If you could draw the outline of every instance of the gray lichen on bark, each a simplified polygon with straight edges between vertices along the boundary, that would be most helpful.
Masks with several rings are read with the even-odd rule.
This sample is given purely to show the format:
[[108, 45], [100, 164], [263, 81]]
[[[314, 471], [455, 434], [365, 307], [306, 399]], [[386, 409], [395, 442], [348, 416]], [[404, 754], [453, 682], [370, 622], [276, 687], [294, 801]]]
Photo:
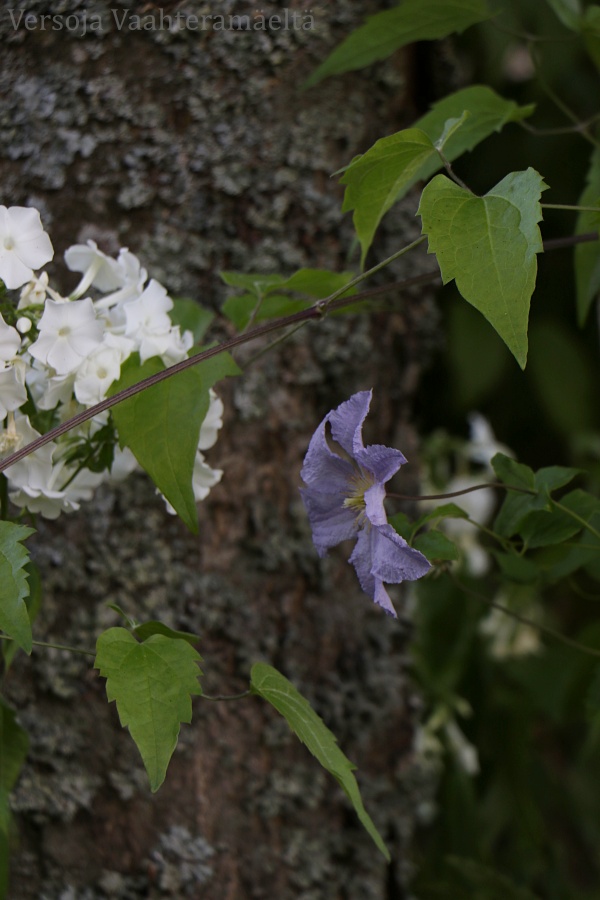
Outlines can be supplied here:
[[[87, 507], [57, 523], [40, 522], [32, 547], [43, 576], [44, 602], [36, 637], [93, 648], [97, 634], [119, 620], [106, 604], [113, 601], [140, 620], [154, 618], [200, 634], [206, 693], [242, 691], [252, 661], [265, 660], [280, 668], [317, 707], [358, 769], [365, 802], [394, 852], [394, 870], [389, 873], [333, 783], [290, 735], [288, 727], [255, 700], [221, 706], [195, 701], [193, 726], [184, 728], [165, 787], [151, 797], [137, 751], [106, 700], [103, 684], [84, 659], [53, 650], [16, 661], [7, 678], [7, 692], [31, 734], [31, 754], [13, 800], [20, 837], [15, 848], [14, 897], [52, 900], [163, 897], [383, 900], [407, 884], [407, 849], [419, 805], [427, 801], [432, 786], [410, 749], [419, 703], [407, 673], [408, 620], [388, 621], [360, 592], [342, 550], [318, 561], [297, 491], [301, 461], [311, 434], [325, 412], [360, 387], [377, 389], [369, 437], [395, 444], [413, 459], [418, 448], [411, 422], [411, 400], [436, 327], [430, 298], [414, 292], [392, 315], [330, 319], [305, 329], [221, 391], [226, 407], [226, 426], [209, 460], [226, 473], [201, 510], [199, 539], [168, 515], [143, 474], [116, 489], [103, 489]], [[219, 269], [289, 272], [303, 265], [344, 269], [352, 239], [351, 222], [340, 214], [341, 193], [329, 175], [380, 136], [401, 127], [402, 74], [394, 62], [328, 82], [322, 90], [301, 93], [297, 87], [336, 42], [361, 20], [367, 5], [350, 0], [314, 8], [315, 30], [262, 33], [118, 32], [108, 3], [61, 0], [14, 3], [14, 9], [43, 14], [100, 14], [111, 27], [102, 36], [14, 28], [4, 12], [1, 20], [0, 97], [2, 203], [38, 205], [58, 251], [90, 237], [111, 253], [127, 245], [172, 294], [192, 296], [217, 310], [225, 294], [217, 276]], [[408, 200], [387, 219], [378, 244], [381, 257], [417, 235], [413, 200]], [[422, 256], [394, 268], [396, 276], [410, 275], [429, 265]], [[227, 0], [217, 6], [220, 13], [253, 11]], [[68, 283], [57, 254], [56, 277]], [[164, 13], [188, 7], [164, 3]]]

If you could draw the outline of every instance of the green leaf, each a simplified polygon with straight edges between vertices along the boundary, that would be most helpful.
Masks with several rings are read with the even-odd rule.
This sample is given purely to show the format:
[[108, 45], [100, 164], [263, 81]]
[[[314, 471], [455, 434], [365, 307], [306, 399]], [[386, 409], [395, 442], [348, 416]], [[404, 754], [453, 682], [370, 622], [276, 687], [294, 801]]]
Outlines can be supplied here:
[[151, 620], [147, 622], [139, 624], [133, 627], [133, 632], [138, 639], [144, 641], [156, 634], [159, 634], [172, 639], [184, 640], [192, 646], [196, 645], [200, 641], [200, 637], [195, 634], [187, 632], [174, 630], [158, 621]]
[[535, 473], [535, 488], [539, 491], [543, 491], [548, 494], [566, 485], [576, 477], [582, 473], [581, 469], [559, 466], [551, 466], [542, 468]]
[[[416, 122], [415, 126], [425, 132], [436, 143], [450, 119], [463, 117], [464, 112], [468, 113], [467, 117], [461, 121], [461, 127], [455, 129], [448, 136], [443, 148], [445, 158], [452, 161], [473, 148], [494, 132], [499, 132], [507, 123], [520, 121], [531, 115], [535, 108], [534, 104], [520, 106], [511, 100], [506, 100], [486, 85], [473, 85], [453, 93], [434, 104], [429, 112]], [[438, 159], [432, 158], [436, 168], [427, 169], [425, 174], [420, 173], [419, 180], [427, 178], [439, 168], [441, 163]]]
[[[595, 425], [597, 413], [597, 395], [596, 380], [592, 374], [596, 353], [590, 354], [585, 340], [575, 330], [565, 329], [563, 321], [544, 318], [533, 322], [530, 334], [530, 350], [529, 365], [541, 412], [545, 412], [548, 421], [568, 438], [579, 432], [592, 431]], [[555, 364], [560, 359], [560, 365]]]
[[25, 566], [29, 560], [28, 552], [21, 542], [34, 533], [33, 529], [2, 520], [0, 524], [0, 628], [22, 648], [27, 654], [31, 653], [32, 645], [31, 624], [26, 604], [29, 588]]
[[415, 524], [405, 514], [400, 512], [389, 517], [388, 522], [401, 537], [408, 541], [410, 541], [415, 530]]
[[8, 835], [10, 812], [8, 801], [9, 794], [17, 780], [27, 755], [29, 743], [28, 735], [16, 721], [15, 712], [0, 698], [0, 833]]
[[[38, 568], [30, 558], [25, 565], [25, 572], [28, 584], [28, 593], [24, 599], [30, 624], [34, 623], [41, 608], [42, 596], [41, 576]], [[2, 641], [2, 653], [4, 660], [4, 665], [7, 672], [20, 647], [16, 641]]]
[[425, 163], [433, 156], [439, 157], [431, 138], [418, 128], [411, 128], [377, 141], [374, 146], [350, 165], [340, 181], [347, 186], [342, 209], [344, 213], [354, 209], [354, 224], [362, 249], [361, 259], [363, 263], [375, 232], [382, 218], [391, 207], [419, 177]]
[[219, 274], [224, 283], [229, 286], [243, 288], [258, 297], [264, 295], [268, 290], [279, 286], [286, 280], [285, 276], [274, 274], [246, 274], [228, 271], [221, 271]]
[[557, 16], [562, 24], [574, 31], [578, 31], [580, 26], [580, 22], [582, 15], [580, 0], [546, 0]]
[[[242, 295], [229, 297], [223, 305], [223, 312], [236, 326], [240, 331], [247, 327], [251, 319], [256, 323], [288, 315], [311, 306], [315, 299], [324, 299], [342, 288], [352, 280], [355, 275], [351, 272], [338, 273], [320, 269], [302, 268], [287, 278], [280, 276], [246, 275], [230, 272], [221, 273], [222, 279], [232, 286], [245, 288], [247, 292]], [[298, 299], [282, 294], [283, 290], [306, 295], [306, 299]], [[348, 296], [356, 292], [356, 288], [348, 289]]]
[[303, 87], [312, 87], [325, 78], [332, 75], [362, 68], [376, 61], [387, 57], [396, 50], [415, 41], [436, 40], [455, 32], [460, 33], [471, 25], [487, 19], [489, 15], [485, 0], [405, 0], [397, 7], [368, 17], [365, 24], [350, 34], [317, 69], [305, 83]]
[[580, 28], [587, 51], [597, 68], [600, 68], [600, 7], [597, 5], [592, 5], [587, 8], [584, 16], [580, 24]]
[[510, 580], [520, 584], [531, 584], [538, 580], [539, 574], [538, 568], [534, 562], [522, 556], [515, 552], [501, 553], [503, 552], [493, 551], [495, 558], [498, 563], [503, 574]]
[[535, 286], [537, 267], [536, 254], [544, 249], [537, 223], [542, 217], [539, 199], [546, 186], [538, 173], [530, 168], [524, 172], [511, 173], [483, 197], [477, 197], [440, 174], [424, 188], [419, 208], [424, 232], [429, 237], [429, 252], [435, 253], [441, 270], [444, 283], [454, 279], [462, 296], [482, 313], [506, 343], [521, 367], [525, 367], [527, 355], [527, 333], [530, 299]]
[[[582, 243], [575, 246], [574, 256], [578, 322], [583, 327], [593, 301], [600, 292], [600, 243], [597, 241]], [[579, 199], [578, 203], [582, 206], [600, 206], [600, 149], [595, 149], [592, 154], [586, 181], [586, 186]], [[577, 217], [576, 234], [600, 231], [600, 213], [581, 211]]]
[[429, 561], [439, 560], [442, 561], [458, 559], [460, 555], [458, 550], [454, 543], [444, 534], [440, 531], [432, 530], [418, 535], [414, 540], [412, 546], [424, 554]]
[[527, 466], [517, 462], [511, 458], [501, 453], [496, 453], [491, 461], [492, 468], [499, 479], [505, 484], [528, 490], [535, 490], [535, 476], [533, 470]]
[[[451, 896], [457, 900], [476, 898], [480, 900], [538, 900], [528, 889], [519, 887], [503, 874], [472, 859], [454, 856], [448, 856], [445, 861], [456, 873], [459, 879]], [[466, 890], [465, 894], [457, 893], [462, 890]]]
[[349, 798], [362, 824], [388, 862], [390, 858], [389, 852], [370, 817], [364, 807], [356, 779], [352, 773], [355, 767], [338, 747], [335, 737], [312, 708], [308, 702], [285, 677], [269, 665], [258, 663], [251, 668], [251, 690], [272, 705], [285, 719], [292, 730], [325, 769], [335, 777]]
[[201, 657], [186, 641], [155, 634], [142, 643], [138, 642], [128, 630], [116, 627], [106, 630], [98, 639], [95, 666], [107, 680], [106, 687], [108, 702], [116, 701], [120, 722], [123, 727], [127, 727], [142, 757], [150, 782], [151, 789], [154, 793], [164, 781], [169, 761], [177, 743], [181, 722], [190, 724], [192, 715], [191, 696], [202, 694], [198, 678], [202, 674], [197, 664]]
[[456, 518], [469, 519], [469, 515], [453, 502], [441, 505], [419, 517], [415, 524], [416, 527], [419, 528], [426, 523], [432, 521], [437, 521], [446, 518]]
[[[119, 404], [111, 410], [119, 435], [120, 447], [127, 446], [191, 531], [198, 532], [197, 512], [192, 485], [192, 477], [200, 429], [209, 407], [209, 387], [224, 377], [240, 373], [238, 367], [226, 352], [173, 376]], [[135, 353], [122, 366], [120, 379], [110, 387], [109, 396], [165, 368], [160, 359], [155, 356], [140, 366], [138, 357]]]
[[199, 304], [195, 301], [187, 298], [173, 298], [174, 308], [170, 311], [169, 316], [174, 325], [179, 325], [182, 332], [186, 330], [191, 331], [194, 337], [194, 343], [198, 345], [214, 318], [214, 313]]
[[544, 510], [536, 510], [528, 513], [520, 523], [518, 530], [528, 549], [544, 547], [555, 544], [561, 544], [581, 531], [582, 525], [575, 519], [555, 507], [552, 511]]
[[495, 131], [499, 131], [509, 121], [518, 121], [532, 113], [534, 106], [520, 107], [512, 101], [505, 100], [488, 87], [475, 85], [459, 91], [440, 101], [411, 128], [379, 140], [364, 154], [358, 157], [347, 167], [341, 180], [346, 186], [343, 211], [354, 210], [354, 225], [361, 244], [363, 262], [381, 219], [394, 203], [401, 199], [416, 182], [425, 180], [443, 166], [435, 145], [443, 146], [444, 155], [450, 162], [471, 149]]
[[223, 304], [222, 311], [236, 327], [238, 331], [244, 330], [252, 320], [254, 324], [291, 314], [304, 309], [312, 305], [313, 301], [293, 299], [284, 295], [270, 294], [259, 300], [253, 294], [246, 294], [230, 296]]

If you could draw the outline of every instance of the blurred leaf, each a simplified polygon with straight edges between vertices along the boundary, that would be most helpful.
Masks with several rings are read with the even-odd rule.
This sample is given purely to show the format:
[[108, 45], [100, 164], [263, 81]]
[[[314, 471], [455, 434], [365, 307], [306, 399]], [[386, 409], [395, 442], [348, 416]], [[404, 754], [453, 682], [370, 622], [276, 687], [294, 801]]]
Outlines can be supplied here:
[[[354, 273], [348, 271], [339, 273], [321, 269], [302, 268], [289, 277], [277, 276], [246, 275], [230, 272], [222, 272], [221, 277], [228, 285], [244, 288], [250, 292], [229, 297], [223, 305], [223, 312], [236, 326], [240, 331], [247, 327], [252, 318], [255, 323], [292, 314], [313, 305], [315, 299], [325, 299], [348, 284], [354, 277]], [[294, 298], [279, 292], [283, 290], [307, 295], [305, 299]], [[356, 287], [348, 288], [348, 297], [356, 292]]]
[[556, 508], [551, 511], [543, 510], [531, 511], [521, 522], [518, 530], [529, 550], [554, 544], [560, 544], [572, 537], [580, 531], [582, 527], [576, 520]]
[[27, 755], [29, 744], [28, 735], [16, 721], [15, 712], [0, 698], [0, 831], [4, 836], [8, 836], [9, 828], [10, 810], [8, 800], [9, 795], [17, 780]]
[[591, 58], [598, 69], [600, 69], [600, 6], [593, 4], [586, 9], [581, 25], [581, 31], [583, 35], [586, 48]]
[[453, 894], [453, 900], [463, 896], [467, 900], [474, 898], [478, 900], [538, 900], [528, 889], [519, 887], [503, 874], [475, 860], [450, 856], [446, 860], [448, 866], [456, 872], [465, 894]]
[[510, 580], [520, 584], [532, 584], [538, 579], [539, 575], [538, 567], [530, 560], [514, 552], [504, 553], [496, 551], [493, 555], [498, 563], [503, 574]]
[[543, 467], [535, 473], [535, 488], [539, 491], [544, 491], [549, 494], [553, 491], [563, 487], [579, 475], [582, 474], [582, 470], [570, 467], [558, 466]]
[[579, 30], [582, 12], [580, 0], [546, 0], [553, 10], [563, 25], [575, 31]]
[[419, 517], [415, 524], [416, 527], [420, 527], [427, 522], [440, 520], [446, 518], [454, 518], [469, 519], [468, 514], [456, 504], [451, 502], [443, 504], [431, 510]]
[[533, 470], [527, 466], [516, 461], [502, 453], [496, 453], [490, 462], [497, 477], [505, 484], [531, 491], [535, 489], [535, 478]]
[[479, 313], [471, 305], [464, 303], [457, 290], [450, 307], [447, 330], [447, 352], [452, 375], [453, 393], [456, 405], [462, 411], [470, 411], [479, 407], [488, 395], [492, 393], [501, 383], [511, 358], [507, 346], [498, 340], [496, 335]]
[[221, 271], [219, 274], [224, 283], [229, 286], [243, 288], [258, 297], [262, 295], [271, 288], [278, 287], [286, 280], [284, 276], [273, 274], [246, 274], [229, 271]]
[[251, 668], [251, 690], [271, 704], [285, 719], [292, 730], [323, 767], [334, 776], [350, 800], [363, 826], [387, 861], [390, 862], [390, 854], [370, 817], [364, 807], [356, 779], [352, 773], [355, 767], [338, 747], [336, 739], [307, 701], [296, 689], [289, 680], [271, 666], [258, 663]]
[[[576, 245], [574, 251], [574, 257], [577, 303], [577, 314], [579, 325], [584, 325], [591, 306], [600, 291], [600, 241], [594, 241]], [[580, 206], [600, 206], [600, 149], [596, 148], [592, 154], [586, 180], [586, 185], [578, 201]], [[600, 231], [600, 213], [583, 211], [578, 214], [575, 233], [580, 234]]]
[[415, 524], [403, 513], [397, 513], [387, 519], [389, 523], [394, 528], [396, 532], [406, 540], [410, 541], [415, 530]]
[[530, 337], [530, 368], [538, 397], [548, 419], [556, 429], [566, 436], [571, 436], [574, 432], [591, 430], [597, 422], [597, 405], [595, 393], [596, 388], [595, 381], [598, 373], [591, 364], [585, 346], [578, 336], [567, 331], [563, 323], [548, 321], [536, 321], [532, 326]]
[[485, 0], [404, 0], [397, 7], [368, 17], [365, 24], [352, 32], [329, 56], [304, 83], [305, 88], [314, 86], [326, 77], [365, 67], [373, 62], [387, 57], [396, 50], [415, 41], [436, 40], [455, 32], [459, 33], [471, 25], [488, 18], [489, 14]]
[[201, 657], [185, 640], [177, 640], [156, 633], [140, 644], [130, 632], [122, 628], [110, 628], [98, 637], [95, 666], [107, 680], [106, 689], [108, 702], [116, 701], [120, 722], [123, 727], [127, 727], [142, 757], [154, 793], [163, 783], [170, 759], [177, 743], [181, 722], [190, 724], [192, 715], [191, 696], [203, 693], [198, 680], [201, 672], [197, 664]]
[[187, 298], [173, 298], [174, 308], [169, 312], [169, 316], [174, 325], [179, 325], [182, 333], [186, 330], [191, 331], [194, 337], [194, 343], [199, 344], [204, 335], [214, 318], [214, 313], [199, 304], [195, 301]]
[[423, 553], [429, 561], [439, 560], [444, 561], [454, 560], [458, 559], [460, 555], [458, 550], [454, 543], [442, 532], [433, 530], [425, 532], [418, 535], [413, 542], [413, 547]]
[[546, 187], [539, 173], [530, 168], [524, 172], [512, 172], [483, 197], [477, 197], [442, 175], [436, 176], [424, 189], [418, 211], [422, 219], [422, 229], [429, 239], [429, 253], [435, 253], [445, 283], [453, 279], [463, 297], [484, 315], [510, 349], [521, 367], [525, 367], [527, 356], [527, 334], [530, 299], [535, 286], [537, 269], [536, 254], [543, 250], [538, 224], [542, 216], [539, 198]]

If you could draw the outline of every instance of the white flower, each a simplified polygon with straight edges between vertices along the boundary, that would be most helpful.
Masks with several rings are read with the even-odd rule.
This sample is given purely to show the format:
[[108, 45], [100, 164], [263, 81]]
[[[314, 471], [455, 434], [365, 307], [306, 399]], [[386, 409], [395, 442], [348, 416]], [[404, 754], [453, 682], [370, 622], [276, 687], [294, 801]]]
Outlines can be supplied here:
[[21, 338], [16, 329], [8, 325], [0, 313], [0, 361], [6, 363], [11, 361], [16, 356], [21, 344]]
[[164, 287], [153, 278], [140, 297], [125, 304], [124, 309], [126, 319], [125, 336], [135, 341], [142, 363], [154, 356], [160, 356], [167, 351], [173, 340], [171, 332], [173, 326], [168, 313], [173, 307], [173, 302], [168, 296]]
[[[53, 467], [49, 478], [43, 486], [35, 486], [31, 484], [23, 485], [19, 490], [9, 493], [10, 500], [17, 506], [27, 508], [30, 512], [39, 513], [44, 517], [50, 519], [55, 519], [63, 512], [78, 511], [81, 501], [87, 501], [91, 499], [95, 489], [103, 479], [103, 475], [99, 473], [94, 473], [86, 469], [81, 470], [72, 481], [68, 482], [75, 470], [67, 468], [62, 461]], [[64, 489], [60, 485], [67, 485]]]
[[137, 257], [126, 248], [121, 248], [116, 264], [120, 272], [122, 280], [122, 286], [117, 290], [96, 301], [96, 308], [103, 310], [130, 301], [142, 293], [148, 276], [146, 270], [141, 265]]
[[486, 467], [491, 470], [491, 460], [498, 452], [512, 457], [512, 452], [509, 448], [497, 441], [493, 431], [487, 419], [478, 412], [469, 413], [470, 439], [465, 449], [467, 458]]
[[71, 374], [64, 376], [50, 376], [46, 367], [35, 359], [32, 366], [27, 370], [26, 382], [37, 408], [41, 410], [52, 410], [60, 403], [67, 403], [72, 396], [75, 375]]
[[[490, 564], [489, 554], [479, 545], [479, 531], [473, 523], [465, 519], [457, 518], [446, 518], [443, 523], [444, 530], [453, 541], [458, 544], [464, 555], [468, 570], [475, 576], [483, 575], [488, 571]], [[485, 526], [490, 520], [494, 511], [496, 500], [493, 489], [487, 488], [469, 493], [456, 498], [455, 502], [466, 512], [473, 521]], [[446, 486], [446, 491], [450, 493], [464, 490], [481, 483], [481, 477], [466, 475], [453, 478]]]
[[53, 368], [59, 376], [74, 372], [88, 355], [102, 344], [102, 327], [96, 318], [92, 301], [87, 299], [66, 303], [61, 303], [51, 300], [46, 301], [45, 310], [39, 324], [39, 339], [29, 347], [29, 353], [36, 359]]
[[22, 289], [20, 294], [20, 298], [17, 309], [23, 309], [32, 306], [40, 306], [44, 304], [48, 290], [48, 274], [44, 271], [37, 277], [32, 278]]
[[456, 760], [463, 769], [466, 774], [473, 776], [478, 775], [480, 768], [477, 749], [469, 742], [453, 718], [446, 725], [444, 730], [448, 741], [449, 746]]
[[[532, 626], [518, 620], [499, 609], [493, 608], [481, 621], [479, 625], [480, 632], [489, 638], [491, 656], [500, 659], [534, 654], [540, 651], [542, 647], [538, 631]], [[540, 610], [534, 603], [530, 601], [522, 614], [534, 622], [540, 618]], [[497, 603], [509, 609], [511, 608], [510, 596], [502, 592], [494, 599]]]
[[79, 403], [89, 406], [99, 402], [104, 398], [109, 386], [120, 377], [121, 355], [119, 350], [102, 344], [100, 347], [89, 355], [78, 369], [75, 377], [74, 392]]
[[27, 392], [22, 380], [20, 371], [17, 367], [11, 366], [0, 370], [0, 420], [6, 418], [7, 412], [17, 410], [27, 401]]
[[223, 403], [212, 388], [209, 390], [210, 401], [209, 408], [201, 426], [198, 445], [198, 450], [205, 450], [211, 448], [216, 442], [218, 436], [218, 432], [223, 424], [222, 418], [224, 410]]
[[[52, 455], [56, 446], [55, 442], [50, 442], [5, 470], [5, 474], [9, 481], [9, 487], [30, 487], [35, 490], [41, 490], [48, 482], [52, 468]], [[14, 450], [20, 449], [20, 447], [30, 443], [41, 435], [32, 426], [28, 416], [20, 416], [10, 423], [7, 431], [17, 435], [17, 440], [13, 440]]]
[[88, 240], [86, 245], [79, 244], [69, 247], [65, 252], [64, 256], [67, 267], [72, 271], [83, 273], [83, 277], [71, 296], [72, 298], [79, 297], [92, 285], [102, 291], [114, 290], [122, 286], [123, 282], [122, 273], [116, 261], [102, 252], [93, 240]]
[[33, 208], [0, 206], [0, 277], [9, 289], [19, 288], [33, 277], [33, 269], [37, 269], [51, 260], [54, 254], [51, 242], [42, 225], [39, 212]]
[[116, 446], [114, 452], [113, 464], [111, 465], [109, 480], [117, 483], [123, 480], [134, 471], [140, 467], [132, 451], [125, 447], [122, 449]]

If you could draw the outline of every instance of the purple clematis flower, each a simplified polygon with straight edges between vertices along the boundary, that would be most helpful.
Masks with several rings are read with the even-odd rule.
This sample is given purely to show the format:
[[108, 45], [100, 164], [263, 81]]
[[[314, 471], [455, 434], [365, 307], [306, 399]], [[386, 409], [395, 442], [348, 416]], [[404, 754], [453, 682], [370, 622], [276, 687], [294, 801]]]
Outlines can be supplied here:
[[[347, 539], [356, 538], [356, 544], [349, 561], [354, 565], [362, 589], [390, 615], [397, 616], [384, 584], [417, 580], [430, 570], [430, 564], [424, 555], [412, 547], [388, 524], [384, 506], [385, 484], [407, 460], [400, 451], [381, 445], [363, 446], [362, 427], [370, 406], [373, 391], [364, 391], [355, 394], [324, 418], [312, 438], [305, 458], [301, 476], [307, 487], [300, 490], [312, 530], [314, 543], [320, 556], [325, 556], [328, 549]], [[329, 422], [333, 439], [344, 452], [344, 457], [333, 452], [327, 441], [326, 427]]]

